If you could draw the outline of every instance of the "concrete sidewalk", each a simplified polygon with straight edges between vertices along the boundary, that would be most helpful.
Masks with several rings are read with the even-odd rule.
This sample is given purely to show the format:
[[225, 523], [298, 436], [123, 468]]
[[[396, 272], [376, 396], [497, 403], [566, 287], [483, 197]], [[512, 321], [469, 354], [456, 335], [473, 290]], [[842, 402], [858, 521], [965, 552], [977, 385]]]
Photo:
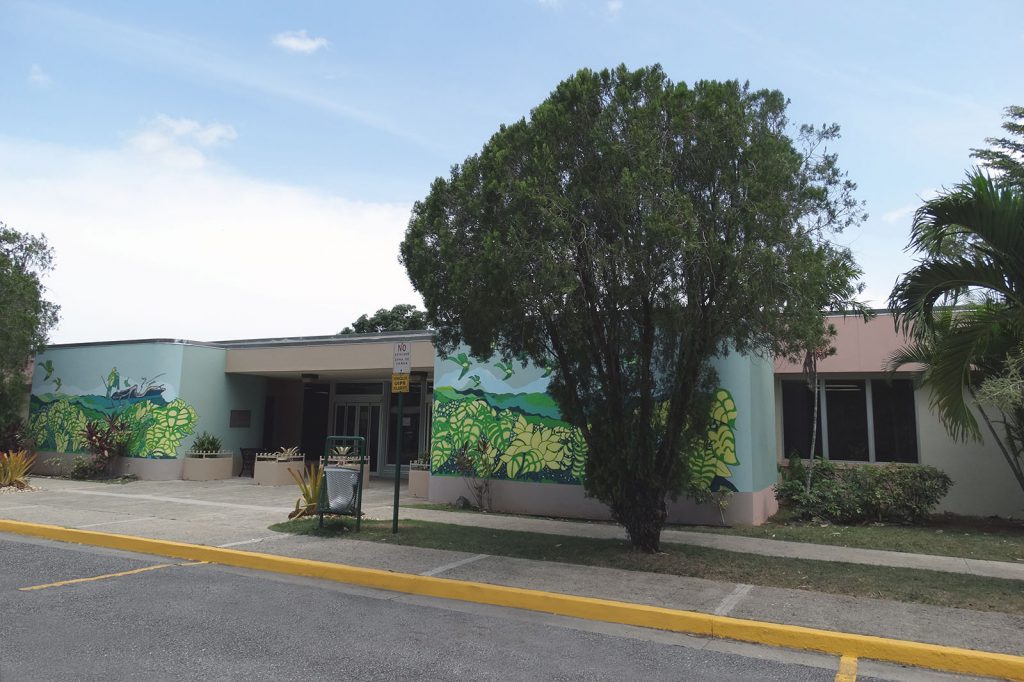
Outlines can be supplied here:
[[[1024, 617], [787, 589], [741, 585], [692, 578], [364, 542], [357, 536], [327, 539], [273, 533], [267, 526], [283, 520], [298, 496], [295, 486], [273, 487], [253, 486], [249, 478], [199, 483], [180, 481], [134, 483], [118, 485], [35, 478], [40, 491], [0, 496], [0, 518], [50, 524], [215, 546], [236, 547], [273, 554], [596, 597], [826, 629], [904, 639], [1020, 655], [1024, 652], [1020, 633], [1024, 630]], [[974, 573], [974, 564], [1003, 564], [931, 557], [667, 530], [663, 539], [747, 552], [948, 571], [958, 562], [957, 572]], [[401, 518], [586, 537], [622, 537], [621, 530], [613, 525], [402, 508]], [[377, 484], [367, 490], [364, 507], [370, 517], [390, 518], [391, 484]], [[996, 576], [1022, 578], [1017, 565], [1006, 564], [1010, 572]]]

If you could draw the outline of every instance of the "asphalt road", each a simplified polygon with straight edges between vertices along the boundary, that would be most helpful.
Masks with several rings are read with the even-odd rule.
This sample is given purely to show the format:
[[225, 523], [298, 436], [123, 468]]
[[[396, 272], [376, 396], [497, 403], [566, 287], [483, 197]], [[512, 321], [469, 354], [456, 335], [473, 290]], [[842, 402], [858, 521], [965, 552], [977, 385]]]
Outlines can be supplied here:
[[[748, 645], [731, 644], [680, 635], [576, 620], [528, 612], [375, 591], [332, 583], [178, 561], [0, 535], [0, 682], [79, 680], [367, 680], [834, 680], [835, 670], [828, 658]], [[126, 572], [138, 572], [29, 590], [23, 588]]]

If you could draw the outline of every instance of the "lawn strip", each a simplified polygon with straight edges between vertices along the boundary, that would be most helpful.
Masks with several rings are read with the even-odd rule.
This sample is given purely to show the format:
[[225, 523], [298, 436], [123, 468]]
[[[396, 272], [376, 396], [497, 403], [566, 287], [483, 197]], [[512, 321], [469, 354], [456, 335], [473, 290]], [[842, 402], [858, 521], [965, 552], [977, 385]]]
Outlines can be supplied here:
[[318, 530], [316, 520], [304, 519], [270, 526], [273, 531], [325, 537], [337, 537], [419, 547], [677, 575], [718, 581], [797, 589], [838, 594], [1024, 615], [1024, 591], [1018, 581], [932, 571], [765, 556], [685, 545], [662, 543], [662, 554], [635, 553], [622, 541], [501, 530], [419, 521], [402, 521], [400, 534], [391, 534], [391, 522], [364, 520], [361, 533], [350, 532], [351, 521], [326, 520], [324, 530]]
[[679, 530], [836, 546], [851, 547], [1017, 563], [1024, 562], [1024, 525], [1006, 521], [985, 523], [983, 519], [972, 519], [937, 517], [923, 526], [907, 526], [880, 524], [856, 525], [806, 524], [769, 522], [760, 526], [741, 526], [730, 528], [677, 526], [672, 528]]

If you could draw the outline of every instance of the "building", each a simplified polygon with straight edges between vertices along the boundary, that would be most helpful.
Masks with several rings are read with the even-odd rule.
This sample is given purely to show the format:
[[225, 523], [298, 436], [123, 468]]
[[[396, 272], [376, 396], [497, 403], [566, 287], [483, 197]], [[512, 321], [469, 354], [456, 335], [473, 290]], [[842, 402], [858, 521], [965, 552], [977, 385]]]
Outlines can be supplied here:
[[[577, 432], [560, 419], [557, 407], [546, 391], [551, 368], [472, 358], [464, 348], [440, 358], [427, 331], [339, 336], [244, 340], [203, 343], [170, 339], [55, 345], [36, 359], [28, 424], [39, 444], [41, 464], [70, 459], [83, 450], [80, 431], [86, 420], [114, 413], [124, 416], [133, 430], [125, 470], [147, 479], [180, 479], [184, 454], [197, 434], [209, 430], [236, 454], [235, 473], [241, 468], [241, 448], [269, 451], [295, 445], [311, 460], [321, 456], [327, 435], [364, 436], [372, 475], [392, 477], [397, 461], [405, 470], [412, 460], [429, 461], [429, 501], [446, 503], [470, 494], [457, 462], [458, 447], [483, 435], [505, 447], [491, 487], [495, 510], [595, 519], [608, 518], [607, 508], [584, 495], [581, 482], [587, 447]], [[942, 508], [959, 513], [1024, 517], [1024, 495], [1006, 473], [1006, 466], [994, 445], [952, 443], [929, 410], [927, 393], [912, 384], [909, 371], [889, 377], [882, 369], [886, 356], [902, 342], [885, 314], [867, 323], [857, 318], [836, 318], [838, 354], [821, 363], [819, 451], [834, 460], [869, 462], [899, 461], [932, 464], [946, 471], [956, 482]], [[694, 523], [761, 523], [778, 509], [772, 492], [784, 454], [808, 451], [813, 397], [798, 366], [732, 354], [715, 362], [720, 384], [716, 392], [710, 448], [693, 457], [693, 473], [715, 491], [728, 493], [728, 507], [679, 500], [670, 505], [670, 521]], [[400, 339], [411, 344], [411, 382], [401, 413], [389, 383], [393, 344]]]

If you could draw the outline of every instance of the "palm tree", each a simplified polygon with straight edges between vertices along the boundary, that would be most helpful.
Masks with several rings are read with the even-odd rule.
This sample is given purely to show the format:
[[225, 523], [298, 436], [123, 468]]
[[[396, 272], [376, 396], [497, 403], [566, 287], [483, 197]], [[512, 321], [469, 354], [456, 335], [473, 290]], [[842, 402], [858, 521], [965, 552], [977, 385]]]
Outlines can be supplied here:
[[889, 299], [898, 326], [911, 337], [911, 343], [893, 354], [888, 363], [890, 371], [914, 362], [923, 366], [919, 379], [931, 389], [931, 405], [953, 439], [980, 440], [983, 433], [972, 408], [977, 409], [988, 431], [996, 441], [1024, 490], [1024, 443], [1019, 436], [1024, 432], [1024, 395], [1001, 400], [999, 405], [985, 404], [977, 398], [989, 382], [1002, 380], [1018, 366], [1024, 343], [1024, 196], [1018, 188], [976, 170], [961, 184], [924, 204], [916, 213], [909, 247], [923, 254], [920, 263], [898, 281]]

